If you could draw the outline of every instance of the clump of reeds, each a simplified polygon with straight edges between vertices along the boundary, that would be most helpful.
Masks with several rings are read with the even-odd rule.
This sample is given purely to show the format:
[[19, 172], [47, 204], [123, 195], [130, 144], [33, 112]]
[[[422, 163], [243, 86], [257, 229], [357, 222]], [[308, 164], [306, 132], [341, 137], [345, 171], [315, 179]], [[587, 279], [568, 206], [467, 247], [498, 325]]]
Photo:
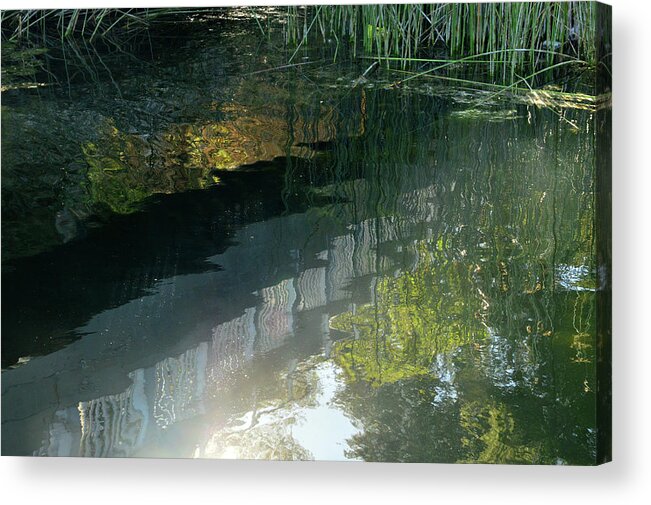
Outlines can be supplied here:
[[31, 87], [34, 83], [21, 81], [35, 79], [37, 72], [47, 74], [48, 79], [58, 80], [55, 74], [49, 70], [52, 65], [61, 65], [65, 68], [67, 80], [69, 72], [78, 71], [94, 80], [97, 76], [94, 59], [103, 64], [100, 54], [115, 51], [125, 52], [136, 46], [154, 21], [172, 19], [176, 16], [199, 12], [196, 10], [155, 8], [149, 9], [43, 9], [0, 11], [2, 43], [3, 90], [26, 86]]
[[311, 34], [319, 33], [325, 38], [334, 38], [338, 44], [345, 41], [351, 45], [354, 54], [362, 52], [384, 60], [391, 58], [408, 61], [428, 54], [428, 48], [445, 48], [452, 60], [474, 56], [487, 63], [491, 74], [500, 74], [505, 78], [523, 70], [532, 70], [542, 63], [549, 65], [561, 58], [595, 62], [594, 33], [595, 4], [591, 2], [573, 2], [410, 4], [390, 5], [384, 4], [348, 6], [336, 5], [288, 7], [286, 31], [288, 42], [304, 44]]
[[47, 41], [51, 39], [64, 40], [73, 37], [81, 37], [92, 42], [99, 38], [107, 36], [113, 32], [120, 31], [122, 35], [136, 29], [146, 27], [151, 16], [150, 9], [110, 9], [87, 9], [25, 10], [5, 11], [1, 13], [2, 33], [3, 39], [16, 42], [31, 40]]

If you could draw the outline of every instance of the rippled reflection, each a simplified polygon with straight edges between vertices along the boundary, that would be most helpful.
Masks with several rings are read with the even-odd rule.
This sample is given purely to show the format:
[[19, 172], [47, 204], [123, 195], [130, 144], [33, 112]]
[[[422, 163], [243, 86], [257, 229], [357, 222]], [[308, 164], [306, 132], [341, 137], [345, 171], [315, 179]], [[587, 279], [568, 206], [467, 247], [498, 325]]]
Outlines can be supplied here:
[[593, 111], [567, 111], [578, 130], [549, 111], [508, 103], [501, 114], [481, 115], [442, 99], [392, 90], [350, 89], [338, 96], [289, 88], [259, 80], [255, 85], [273, 100], [264, 113], [243, 101], [250, 89], [240, 82], [230, 88], [239, 101], [218, 104], [204, 96], [205, 113], [220, 116], [184, 122], [170, 121], [153, 136], [103, 120], [97, 138], [79, 140], [88, 171], [87, 192], [114, 216], [97, 229], [37, 256], [13, 262], [2, 285], [16, 285], [9, 312], [3, 311], [3, 347], [11, 357], [3, 374], [3, 453], [60, 456], [134, 456], [570, 464], [591, 464], [596, 458], [594, 182]]

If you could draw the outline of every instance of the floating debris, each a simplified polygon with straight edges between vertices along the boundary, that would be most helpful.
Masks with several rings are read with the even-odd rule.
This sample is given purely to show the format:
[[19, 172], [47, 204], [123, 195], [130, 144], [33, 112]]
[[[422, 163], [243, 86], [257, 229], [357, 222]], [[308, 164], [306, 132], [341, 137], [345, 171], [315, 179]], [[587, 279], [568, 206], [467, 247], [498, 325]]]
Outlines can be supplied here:
[[516, 109], [503, 110], [471, 108], [472, 109], [459, 110], [451, 112], [449, 116], [456, 118], [475, 121], [499, 122], [518, 119], [522, 118], [523, 116], [517, 114]]

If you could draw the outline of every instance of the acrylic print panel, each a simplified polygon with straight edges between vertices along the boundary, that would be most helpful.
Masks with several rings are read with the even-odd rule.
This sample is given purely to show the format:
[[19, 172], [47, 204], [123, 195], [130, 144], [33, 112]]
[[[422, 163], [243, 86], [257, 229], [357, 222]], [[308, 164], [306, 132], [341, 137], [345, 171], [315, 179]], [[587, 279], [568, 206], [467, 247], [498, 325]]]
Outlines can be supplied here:
[[261, 7], [178, 9], [4, 11], [2, 19], [2, 455], [222, 458], [595, 465], [610, 460], [610, 7], [593, 2]]

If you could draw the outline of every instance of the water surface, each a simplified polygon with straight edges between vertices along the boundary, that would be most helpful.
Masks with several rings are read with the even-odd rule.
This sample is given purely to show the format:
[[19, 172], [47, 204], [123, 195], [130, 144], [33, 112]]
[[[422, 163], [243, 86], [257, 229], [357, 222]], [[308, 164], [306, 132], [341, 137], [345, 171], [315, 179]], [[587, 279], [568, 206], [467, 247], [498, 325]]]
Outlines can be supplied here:
[[312, 49], [300, 55], [303, 65], [280, 71], [267, 71], [290, 57], [255, 34], [255, 25], [229, 22], [204, 32], [166, 39], [153, 37], [148, 56], [108, 56], [93, 79], [82, 73], [66, 87], [3, 94], [2, 453], [23, 455], [187, 457], [562, 464], [596, 463], [594, 177], [594, 112], [587, 110], [546, 110], [502, 100], [470, 103], [433, 88], [418, 91], [353, 84], [365, 66], [331, 61]]

